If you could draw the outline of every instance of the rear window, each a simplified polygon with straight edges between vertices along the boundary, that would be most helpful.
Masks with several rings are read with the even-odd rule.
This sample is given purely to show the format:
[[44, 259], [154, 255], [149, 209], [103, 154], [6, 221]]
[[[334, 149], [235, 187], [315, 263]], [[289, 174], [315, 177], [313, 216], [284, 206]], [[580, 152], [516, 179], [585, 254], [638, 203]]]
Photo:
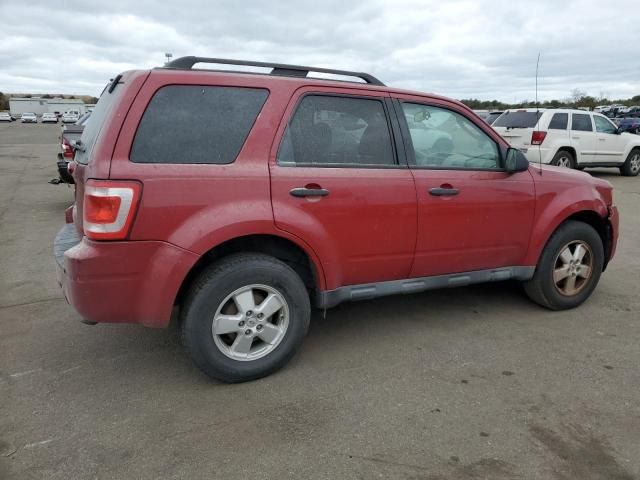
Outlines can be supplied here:
[[553, 115], [553, 116], [549, 124], [548, 130], [549, 129], [566, 130], [568, 123], [568, 113], [557, 113]]
[[491, 125], [503, 114], [501, 113], [490, 113], [484, 120], [490, 125]]
[[542, 112], [511, 111], [513, 112], [506, 112], [495, 121], [492, 126], [496, 127], [517, 128], [533, 128], [542, 114]]
[[132, 162], [141, 163], [203, 164], [229, 164], [235, 160], [268, 96], [268, 91], [264, 89], [231, 87], [191, 86], [164, 86], [154, 95], [145, 112], [138, 128], [132, 148], [130, 158]]
[[[81, 149], [76, 150], [74, 160], [78, 163], [85, 164], [89, 163], [96, 140], [105, 120], [121, 95], [126, 90], [120, 85], [116, 85], [112, 92], [109, 93], [108, 85], [103, 91], [97, 104], [92, 112], [92, 122], [87, 122], [81, 136], [80, 141], [82, 145]], [[116, 77], [119, 83], [124, 83], [120, 76]]]

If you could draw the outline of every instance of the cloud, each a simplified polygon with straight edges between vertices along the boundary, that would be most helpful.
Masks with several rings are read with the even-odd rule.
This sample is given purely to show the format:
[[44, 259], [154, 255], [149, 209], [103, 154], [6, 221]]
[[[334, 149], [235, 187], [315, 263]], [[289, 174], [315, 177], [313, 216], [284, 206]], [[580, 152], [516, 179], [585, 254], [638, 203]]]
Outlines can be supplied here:
[[433, 92], [457, 98], [499, 99], [508, 102], [534, 98], [536, 56], [541, 53], [539, 99], [566, 98], [574, 87], [596, 96], [603, 93], [616, 98], [640, 94], [640, 63], [636, 57], [640, 38], [640, 11], [635, 0], [620, 0], [608, 3], [592, 0], [516, 2], [511, 0], [445, 1], [415, 1], [411, 0], [354, 2], [341, 0], [286, 2], [212, 2], [185, 0], [170, 3], [152, 0], [97, 2], [32, 0], [28, 2], [5, 0], [0, 7], [0, 18], [8, 19], [0, 33], [0, 90], [11, 92], [55, 92], [98, 95], [109, 78], [128, 68], [149, 68], [162, 64], [165, 52], [172, 52], [174, 56], [199, 55], [272, 61], [368, 71], [392, 86]]

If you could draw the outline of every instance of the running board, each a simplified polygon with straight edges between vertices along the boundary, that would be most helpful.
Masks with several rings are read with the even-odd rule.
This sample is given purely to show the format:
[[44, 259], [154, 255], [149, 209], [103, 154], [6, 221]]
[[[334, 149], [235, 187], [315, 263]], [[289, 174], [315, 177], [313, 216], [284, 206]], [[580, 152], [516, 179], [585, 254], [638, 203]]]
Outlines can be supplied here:
[[324, 291], [319, 293], [316, 300], [317, 307], [324, 309], [333, 307], [345, 301], [351, 301], [366, 300], [389, 295], [416, 293], [434, 289], [458, 287], [472, 284], [513, 279], [522, 281], [532, 279], [536, 267], [522, 266], [506, 267], [496, 269], [482, 270], [452, 274], [390, 281], [341, 287], [333, 290]]

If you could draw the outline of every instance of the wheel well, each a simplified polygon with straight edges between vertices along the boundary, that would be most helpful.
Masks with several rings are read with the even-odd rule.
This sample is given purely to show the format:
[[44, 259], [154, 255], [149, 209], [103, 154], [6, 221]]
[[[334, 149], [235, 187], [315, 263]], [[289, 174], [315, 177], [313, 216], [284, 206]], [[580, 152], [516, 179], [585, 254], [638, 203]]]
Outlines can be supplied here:
[[576, 155], [576, 151], [573, 147], [565, 146], [561, 147], [559, 147], [557, 151], [559, 152], [559, 151], [563, 150], [567, 151], [572, 154], [573, 158], [576, 163], [578, 162], [577, 153]]
[[319, 284], [317, 280], [317, 272], [311, 260], [305, 251], [293, 242], [284, 238], [273, 235], [250, 235], [232, 239], [218, 245], [202, 255], [186, 276], [178, 292], [174, 304], [180, 306], [188, 292], [191, 285], [204, 269], [212, 263], [230, 254], [244, 252], [261, 253], [270, 255], [282, 261], [292, 268], [300, 277], [310, 293], [315, 294]]
[[611, 225], [608, 219], [600, 216], [597, 212], [588, 210], [575, 213], [566, 219], [565, 221], [572, 220], [580, 221], [593, 227], [597, 231], [602, 241], [605, 255], [603, 271], [606, 268], [610, 254], [612, 241], [612, 234]]

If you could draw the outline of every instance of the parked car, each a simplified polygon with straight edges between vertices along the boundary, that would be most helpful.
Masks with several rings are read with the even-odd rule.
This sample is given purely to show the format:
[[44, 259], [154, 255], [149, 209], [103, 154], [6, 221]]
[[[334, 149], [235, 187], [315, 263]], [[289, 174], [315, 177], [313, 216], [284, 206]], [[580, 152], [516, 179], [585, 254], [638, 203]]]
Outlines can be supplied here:
[[[555, 311], [575, 307], [588, 299], [615, 250], [618, 233], [618, 214], [608, 181], [564, 169], [534, 166], [462, 103], [439, 96], [390, 88], [369, 74], [299, 66], [190, 57], [182, 57], [159, 69], [124, 72], [107, 85], [80, 139], [71, 168], [76, 184], [76, 203], [66, 211], [66, 223], [54, 241], [58, 278], [66, 299], [87, 322], [121, 322], [166, 328], [173, 312], [179, 312], [184, 343], [194, 362], [207, 374], [230, 383], [267, 376], [289, 362], [309, 327], [311, 305], [324, 310], [346, 301], [507, 279], [520, 280], [531, 300]], [[244, 65], [271, 68], [270, 74], [191, 70], [195, 63]], [[330, 73], [355, 82], [308, 78], [309, 72]]]
[[37, 117], [35, 113], [27, 112], [28, 113], [23, 113], [21, 116], [21, 123], [37, 123]]
[[618, 130], [620, 133], [625, 132], [636, 134], [640, 134], [640, 118], [635, 117], [626, 118], [616, 119], [617, 121]]
[[507, 111], [491, 126], [512, 145], [525, 153], [530, 162], [537, 162], [572, 168], [599, 167], [617, 167], [623, 175], [634, 176], [640, 174], [640, 137], [618, 131], [618, 127], [602, 114], [569, 109], [516, 109]]
[[7, 112], [0, 112], [0, 122], [10, 122], [14, 121], [14, 118]]
[[56, 115], [53, 113], [43, 113], [41, 119], [42, 123], [58, 123], [58, 119]]
[[59, 177], [57, 181], [54, 180], [50, 183], [62, 183], [73, 184], [74, 180], [68, 170], [68, 164], [73, 159], [74, 153], [74, 146], [81, 136], [86, 124], [91, 116], [91, 112], [87, 112], [73, 124], [63, 124], [60, 138], [60, 150], [57, 156], [56, 164]]
[[65, 123], [74, 123], [78, 121], [79, 120], [79, 116], [77, 112], [65, 112], [62, 116], [62, 122]]

